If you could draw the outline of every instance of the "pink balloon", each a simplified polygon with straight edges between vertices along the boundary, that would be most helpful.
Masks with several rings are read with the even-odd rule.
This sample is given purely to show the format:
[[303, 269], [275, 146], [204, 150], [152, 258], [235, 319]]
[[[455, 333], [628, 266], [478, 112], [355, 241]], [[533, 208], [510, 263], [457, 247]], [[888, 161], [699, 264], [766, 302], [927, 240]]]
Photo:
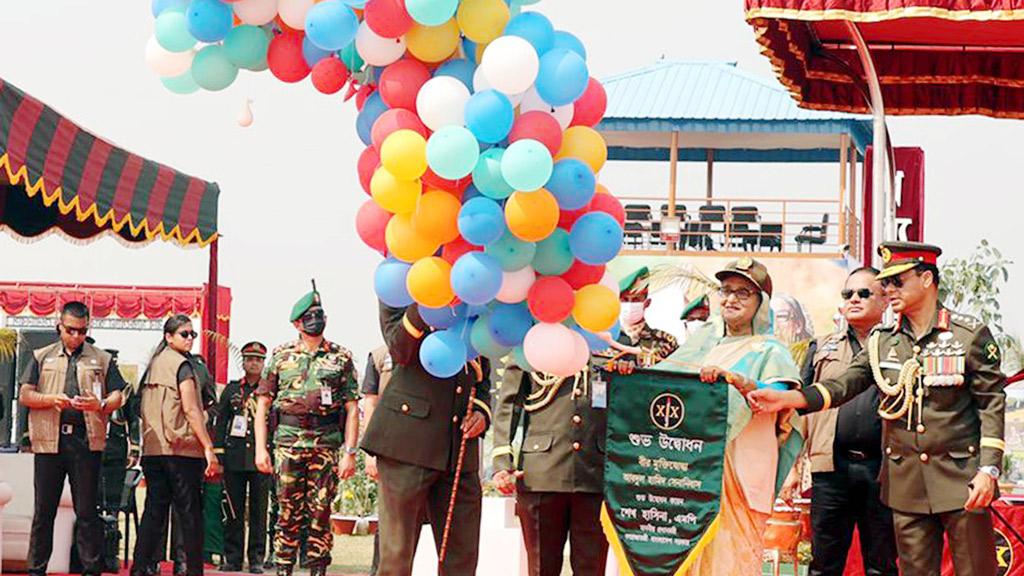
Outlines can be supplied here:
[[357, 163], [357, 167], [360, 183], [366, 194], [370, 195], [371, 191], [370, 184], [374, 173], [381, 163], [377, 150], [371, 146], [365, 149], [360, 155]]
[[371, 139], [373, 147], [379, 151], [385, 139], [392, 133], [398, 130], [407, 129], [415, 131], [422, 135], [425, 139], [429, 138], [430, 132], [423, 124], [415, 113], [403, 108], [393, 108], [385, 112], [375, 121], [371, 131]]
[[[570, 376], [578, 371], [573, 369], [576, 363], [574, 331], [559, 323], [540, 323], [533, 326], [526, 335], [524, 341], [524, 351], [527, 361], [536, 371], [565, 377]], [[574, 353], [565, 353], [572, 350]]]
[[524, 113], [517, 117], [508, 136], [509, 144], [524, 139], [534, 139], [545, 145], [553, 156], [557, 155], [562, 145], [563, 133], [558, 121], [551, 115], [545, 112], [536, 110]]
[[570, 330], [573, 336], [574, 344], [574, 352], [572, 356], [573, 361], [570, 367], [571, 372], [568, 375], [574, 374], [586, 368], [590, 360], [591, 352], [588, 344], [585, 338], [578, 332], [574, 330]]
[[416, 98], [420, 88], [432, 77], [429, 69], [422, 63], [414, 59], [408, 58], [396, 62], [386, 67], [379, 77], [378, 89], [384, 102], [392, 109], [404, 109], [416, 112]]
[[521, 302], [527, 298], [530, 289], [536, 279], [536, 274], [532, 267], [527, 266], [519, 270], [511, 272], [503, 272], [503, 279], [501, 288], [495, 299], [500, 302], [512, 304]]
[[364, 10], [364, 18], [370, 29], [378, 35], [385, 38], [398, 38], [410, 30], [414, 26], [414, 21], [408, 13], [405, 6], [405, 0], [370, 0], [366, 4]]
[[369, 199], [362, 205], [357, 213], [356, 222], [357, 234], [369, 247], [386, 256], [385, 230], [392, 216], [393, 215], [382, 209], [374, 200]]
[[619, 281], [617, 277], [610, 271], [606, 271], [604, 275], [600, 281], [600, 284], [609, 288], [615, 293], [620, 293]]
[[588, 126], [592, 127], [599, 123], [604, 116], [607, 106], [607, 95], [601, 83], [596, 79], [591, 77], [586, 90], [582, 96], [574, 102], [574, 114], [571, 126]]

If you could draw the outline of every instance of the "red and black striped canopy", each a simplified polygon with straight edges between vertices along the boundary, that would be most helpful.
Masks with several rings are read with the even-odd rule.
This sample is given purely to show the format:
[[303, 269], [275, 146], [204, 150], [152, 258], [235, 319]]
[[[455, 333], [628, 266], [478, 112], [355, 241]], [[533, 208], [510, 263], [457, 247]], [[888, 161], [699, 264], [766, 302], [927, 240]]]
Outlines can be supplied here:
[[108, 233], [130, 242], [146, 242], [158, 238], [186, 245], [204, 246], [217, 237], [217, 210], [219, 191], [217, 184], [187, 175], [119, 148], [83, 129], [41, 102], [0, 78], [0, 227], [19, 237], [34, 238], [57, 230], [75, 239], [89, 239]]

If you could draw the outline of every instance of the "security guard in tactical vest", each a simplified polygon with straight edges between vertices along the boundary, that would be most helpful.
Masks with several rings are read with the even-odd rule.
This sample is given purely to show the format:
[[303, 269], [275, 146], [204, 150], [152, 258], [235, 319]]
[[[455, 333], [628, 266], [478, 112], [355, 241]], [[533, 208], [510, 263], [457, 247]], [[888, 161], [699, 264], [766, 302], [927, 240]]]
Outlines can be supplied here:
[[[337, 492], [338, 478], [345, 479], [354, 474], [358, 423], [356, 373], [349, 351], [323, 337], [326, 317], [314, 284], [313, 291], [302, 297], [293, 307], [290, 320], [299, 332], [299, 339], [274, 349], [256, 393], [255, 442], [257, 468], [266, 475], [272, 472], [267, 433], [267, 417], [272, 404], [280, 416], [273, 441], [275, 453], [273, 466], [280, 508], [275, 543], [275, 556], [278, 576], [290, 576], [299, 550], [301, 526], [307, 527], [308, 564], [311, 576], [324, 576], [331, 561], [332, 536], [330, 524], [331, 505]], [[344, 452], [338, 467], [338, 453], [342, 448]]]
[[879, 277], [897, 315], [894, 324], [874, 329], [864, 349], [844, 374], [818, 382], [800, 391], [756, 390], [747, 397], [755, 411], [776, 411], [789, 408], [817, 411], [845, 403], [873, 384], [881, 391], [879, 413], [883, 420], [883, 460], [881, 498], [893, 511], [901, 571], [904, 576], [932, 576], [940, 572], [944, 533], [948, 537], [956, 574], [989, 576], [997, 573], [992, 519], [987, 508], [998, 493], [997, 483], [1004, 449], [1005, 376], [1000, 372], [1000, 350], [988, 328], [975, 319], [948, 311], [938, 301], [938, 247], [917, 243], [885, 243], [878, 248], [885, 266]]
[[245, 554], [245, 531], [248, 524], [248, 560], [250, 573], [263, 574], [263, 562], [266, 546], [267, 509], [270, 478], [257, 470], [255, 463], [255, 434], [256, 392], [264, 367], [267, 349], [261, 342], [249, 342], [241, 348], [244, 377], [227, 384], [220, 397], [214, 436], [215, 452], [219, 453], [224, 469], [223, 507], [226, 518], [224, 525], [224, 563], [220, 569], [225, 572], [238, 572], [242, 570], [242, 561]]

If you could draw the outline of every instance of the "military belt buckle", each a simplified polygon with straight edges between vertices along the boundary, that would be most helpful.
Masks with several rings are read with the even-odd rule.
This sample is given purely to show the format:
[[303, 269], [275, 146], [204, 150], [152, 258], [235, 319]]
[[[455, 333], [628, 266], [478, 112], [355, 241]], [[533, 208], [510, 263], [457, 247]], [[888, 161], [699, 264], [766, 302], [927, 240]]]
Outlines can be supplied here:
[[60, 424], [60, 433], [63, 435], [70, 435], [74, 433], [74, 426], [70, 424]]
[[867, 455], [865, 452], [858, 450], [846, 450], [847, 458], [852, 461], [862, 461], [867, 459]]

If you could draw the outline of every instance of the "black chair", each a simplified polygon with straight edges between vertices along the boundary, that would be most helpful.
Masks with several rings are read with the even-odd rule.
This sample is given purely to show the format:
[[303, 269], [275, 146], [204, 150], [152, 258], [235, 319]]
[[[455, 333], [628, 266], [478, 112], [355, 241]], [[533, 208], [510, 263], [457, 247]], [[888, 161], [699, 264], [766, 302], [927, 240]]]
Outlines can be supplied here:
[[[685, 205], [681, 204], [675, 204], [675, 214], [681, 221], [685, 221], [687, 218], [687, 209]], [[667, 217], [669, 205], [667, 204], [662, 204], [660, 208], [660, 212], [663, 217]]]
[[626, 220], [624, 230], [624, 243], [629, 246], [635, 249], [643, 249], [645, 245], [645, 240], [648, 234], [648, 230], [641, 223]]
[[758, 246], [762, 248], [766, 248], [770, 251], [776, 250], [781, 252], [783, 245], [783, 224], [775, 224], [761, 223], [758, 238]]
[[[626, 226], [623, 230], [631, 230], [639, 239], [640, 248], [645, 247], [649, 240], [650, 236], [652, 216], [652, 211], [650, 206], [646, 204], [626, 204], [624, 208], [626, 215]], [[629, 225], [634, 223], [634, 227]]]
[[824, 245], [827, 240], [827, 231], [829, 220], [829, 214], [825, 213], [822, 217], [822, 222], [821, 226], [815, 225], [804, 226], [801, 231], [795, 238], [797, 245], [798, 252], [802, 251], [802, 247], [804, 244], [808, 245], [808, 250], [812, 251], [814, 245]]
[[738, 244], [745, 250], [751, 250], [758, 245], [758, 241], [759, 231], [752, 226], [760, 221], [758, 210], [757, 206], [743, 206], [733, 208], [731, 212], [731, 242], [734, 246]]
[[714, 242], [711, 235], [714, 234], [724, 235], [725, 231], [726, 207], [721, 205], [706, 204], [699, 208], [698, 216], [700, 224], [699, 230], [703, 236], [700, 240], [699, 244], [703, 244], [705, 249], [710, 250], [714, 250]]

